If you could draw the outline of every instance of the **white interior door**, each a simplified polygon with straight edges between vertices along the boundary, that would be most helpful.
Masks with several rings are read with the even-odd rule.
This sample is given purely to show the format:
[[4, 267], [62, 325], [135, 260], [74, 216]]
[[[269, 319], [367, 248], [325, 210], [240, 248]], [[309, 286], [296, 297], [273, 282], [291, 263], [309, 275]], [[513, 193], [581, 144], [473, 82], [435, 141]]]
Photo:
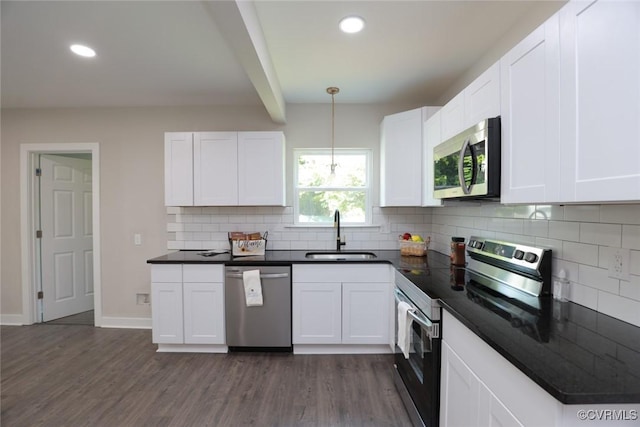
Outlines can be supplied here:
[[40, 182], [41, 212], [41, 266], [43, 301], [43, 322], [93, 309], [94, 292], [93, 283], [92, 194], [92, 185], [91, 160], [55, 155], [41, 155], [40, 162], [42, 173]]

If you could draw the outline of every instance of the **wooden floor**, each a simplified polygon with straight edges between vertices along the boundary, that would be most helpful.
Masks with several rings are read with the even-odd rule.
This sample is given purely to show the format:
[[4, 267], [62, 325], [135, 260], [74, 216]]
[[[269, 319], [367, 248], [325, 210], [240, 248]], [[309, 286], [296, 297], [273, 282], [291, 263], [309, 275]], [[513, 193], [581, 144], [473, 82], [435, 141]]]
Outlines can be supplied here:
[[268, 353], [236, 353], [225, 355], [156, 353], [149, 330], [103, 329], [83, 326], [42, 324], [30, 326], [1, 326], [1, 404], [0, 425], [5, 426], [109, 426], [367, 426], [410, 426], [410, 421], [391, 379], [392, 355], [347, 355], [315, 356]]
[[83, 312], [77, 314], [56, 319], [46, 322], [46, 324], [50, 325], [54, 324], [61, 325], [77, 325], [94, 326], [94, 310], [91, 310]]

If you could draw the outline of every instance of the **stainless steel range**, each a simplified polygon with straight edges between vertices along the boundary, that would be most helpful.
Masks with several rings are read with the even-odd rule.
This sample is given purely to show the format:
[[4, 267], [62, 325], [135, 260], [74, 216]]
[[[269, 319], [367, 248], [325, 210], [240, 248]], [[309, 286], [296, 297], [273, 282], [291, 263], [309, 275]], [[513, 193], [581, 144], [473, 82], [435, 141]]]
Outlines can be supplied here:
[[400, 302], [409, 303], [410, 344], [408, 354], [397, 346], [394, 360], [396, 385], [415, 426], [439, 426], [441, 343], [441, 322], [441, 308], [438, 302], [439, 298], [443, 298], [442, 289], [457, 295], [463, 291], [470, 300], [490, 310], [526, 334], [540, 341], [549, 341], [544, 323], [549, 321], [551, 278], [551, 250], [525, 245], [472, 236], [467, 247], [468, 263], [464, 268], [442, 264], [422, 274], [395, 272], [397, 314], [400, 310]]

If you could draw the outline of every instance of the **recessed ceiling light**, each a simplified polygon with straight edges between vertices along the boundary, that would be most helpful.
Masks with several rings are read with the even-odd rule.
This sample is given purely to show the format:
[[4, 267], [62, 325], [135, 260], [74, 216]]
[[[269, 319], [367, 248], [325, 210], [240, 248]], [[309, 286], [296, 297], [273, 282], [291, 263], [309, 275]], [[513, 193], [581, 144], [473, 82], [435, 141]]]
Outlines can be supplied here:
[[75, 44], [70, 46], [70, 50], [74, 53], [80, 56], [90, 58], [90, 57], [94, 57], [96, 56], [96, 52], [91, 48], [90, 47], [78, 44]]
[[364, 21], [361, 17], [357, 16], [349, 16], [344, 18], [340, 21], [339, 26], [342, 31], [346, 33], [356, 33], [361, 31], [364, 27]]

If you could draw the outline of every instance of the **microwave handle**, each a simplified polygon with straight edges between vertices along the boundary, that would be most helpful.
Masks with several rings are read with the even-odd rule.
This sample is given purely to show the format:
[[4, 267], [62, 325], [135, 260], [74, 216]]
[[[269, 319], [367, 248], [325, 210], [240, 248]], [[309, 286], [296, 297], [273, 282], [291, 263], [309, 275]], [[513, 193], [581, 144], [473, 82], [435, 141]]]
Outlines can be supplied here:
[[[470, 146], [471, 142], [469, 138], [465, 139], [465, 140], [459, 153], [458, 176], [461, 188], [464, 194], [466, 195], [470, 194], [473, 182], [469, 184], [469, 186], [466, 185], [464, 177], [464, 155], [468, 147]], [[473, 163], [475, 167], [475, 160]], [[475, 170], [473, 174], [475, 176]]]

